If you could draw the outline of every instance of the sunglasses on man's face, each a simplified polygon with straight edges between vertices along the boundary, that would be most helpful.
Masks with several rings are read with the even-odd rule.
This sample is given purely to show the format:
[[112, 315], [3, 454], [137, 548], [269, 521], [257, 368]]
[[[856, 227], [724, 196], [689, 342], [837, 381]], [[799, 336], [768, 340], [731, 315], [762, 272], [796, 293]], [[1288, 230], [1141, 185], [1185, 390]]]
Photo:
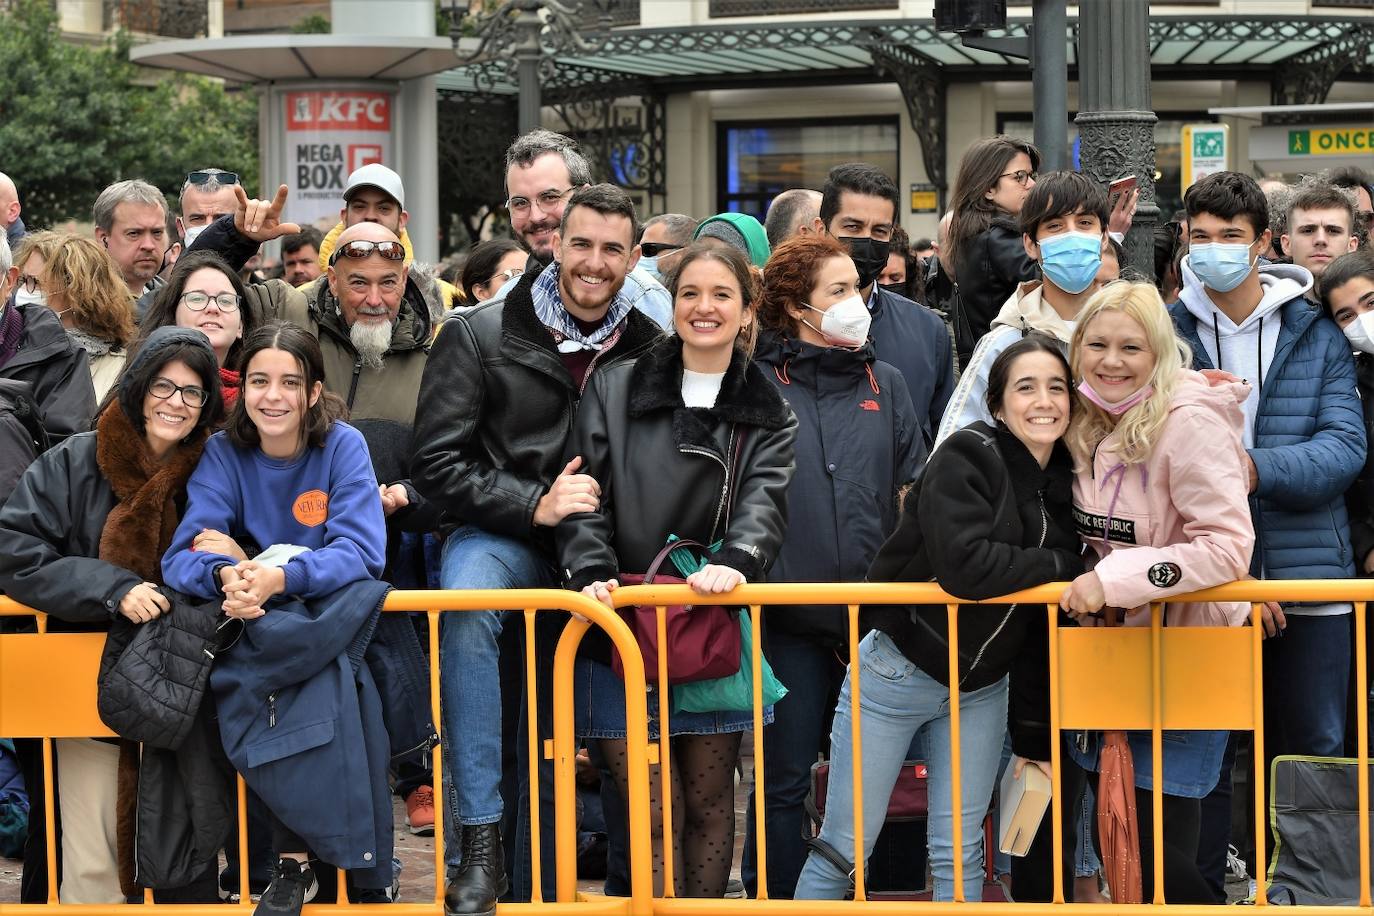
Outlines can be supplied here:
[[648, 243], [641, 243], [640, 247], [642, 255], [648, 257], [657, 257], [665, 253], [683, 248], [685, 246], [672, 243], [662, 243], [650, 242]]
[[185, 181], [192, 185], [204, 185], [213, 180], [222, 185], [234, 185], [239, 184], [239, 177], [236, 173], [219, 171], [214, 172], [201, 170], [189, 172]]
[[330, 257], [329, 264], [333, 265], [341, 257], [346, 257], [352, 259], [363, 259], [375, 252], [385, 259], [393, 261], [403, 261], [405, 257], [405, 251], [403, 245], [396, 241], [382, 241], [356, 240], [337, 247]]

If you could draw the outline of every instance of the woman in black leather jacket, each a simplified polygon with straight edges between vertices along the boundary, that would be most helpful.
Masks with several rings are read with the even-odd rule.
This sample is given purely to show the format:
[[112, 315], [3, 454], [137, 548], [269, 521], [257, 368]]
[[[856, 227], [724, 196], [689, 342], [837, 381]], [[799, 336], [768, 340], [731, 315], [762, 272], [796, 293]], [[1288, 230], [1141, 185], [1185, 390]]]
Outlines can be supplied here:
[[[114, 400], [100, 414], [94, 431], [74, 435], [38, 458], [24, 474], [0, 514], [0, 590], [16, 601], [50, 614], [50, 631], [126, 633], [171, 609], [161, 592], [161, 560], [185, 506], [185, 484], [223, 410], [216, 354], [201, 331], [164, 327], [153, 334], [127, 365]], [[116, 834], [134, 831], [131, 822], [118, 823], [116, 799], [136, 783], [136, 749], [93, 739], [69, 738], [56, 740], [58, 815], [68, 829], [62, 832], [63, 874], [58, 896], [62, 903], [122, 903], [134, 891], [132, 861], [136, 844], [115, 843]], [[181, 902], [217, 902], [215, 845], [190, 884], [158, 893], [159, 899]], [[41, 866], [42, 803], [32, 806], [25, 870]], [[222, 800], [227, 811], [230, 798], [227, 772]], [[122, 815], [134, 807], [119, 806]]]
[[[671, 279], [676, 335], [662, 339], [635, 361], [613, 366], [593, 376], [579, 407], [568, 455], [579, 458], [601, 487], [599, 511], [569, 516], [557, 529], [558, 556], [569, 586], [609, 605], [620, 572], [644, 573], [671, 535], [712, 546], [701, 569], [686, 580], [702, 596], [721, 594], [745, 582], [761, 580], [778, 553], [786, 525], [785, 496], [792, 474], [796, 419], [776, 389], [750, 360], [747, 343], [754, 320], [754, 286], [749, 264], [737, 250], [720, 246], [692, 245]], [[722, 897], [733, 857], [733, 776], [742, 734], [752, 722], [751, 712], [673, 713], [670, 717], [674, 823], [670, 834], [678, 896]], [[577, 670], [578, 734], [599, 740], [607, 763], [626, 791], [624, 683], [611, 672], [606, 639], [595, 633], [586, 643]], [[655, 884], [661, 885], [665, 835], [658, 798], [659, 778], [652, 777]], [[649, 703], [651, 738], [658, 734], [656, 694]]]
[[1036, 146], [1017, 138], [1001, 135], [980, 140], [969, 148], [962, 159], [951, 202], [952, 218], [946, 243], [939, 255], [941, 266], [957, 285], [957, 305], [953, 315], [959, 363], [962, 367], [1008, 297], [1020, 282], [1038, 277], [1038, 267], [1025, 251], [1018, 219], [1022, 205], [1034, 183], [1041, 159]]

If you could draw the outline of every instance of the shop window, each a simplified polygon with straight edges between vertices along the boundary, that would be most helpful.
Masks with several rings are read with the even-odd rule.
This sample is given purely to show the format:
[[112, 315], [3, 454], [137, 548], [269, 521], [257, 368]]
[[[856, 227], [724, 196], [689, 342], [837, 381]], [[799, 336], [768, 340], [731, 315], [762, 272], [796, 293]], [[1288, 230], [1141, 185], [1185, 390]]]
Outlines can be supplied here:
[[782, 121], [719, 122], [717, 133], [717, 212], [745, 212], [763, 221], [769, 201], [782, 191], [793, 188], [822, 189], [830, 168], [841, 163], [860, 160], [873, 165], [894, 178], [898, 178], [899, 134], [897, 117], [885, 118], [853, 118]]

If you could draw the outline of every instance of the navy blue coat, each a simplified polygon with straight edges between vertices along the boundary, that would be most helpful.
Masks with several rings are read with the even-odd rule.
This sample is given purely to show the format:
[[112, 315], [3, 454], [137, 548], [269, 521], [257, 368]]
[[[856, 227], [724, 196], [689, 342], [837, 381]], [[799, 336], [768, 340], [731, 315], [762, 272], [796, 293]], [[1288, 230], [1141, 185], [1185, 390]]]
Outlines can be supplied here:
[[894, 366], [902, 375], [917, 416], [927, 449], [933, 444], [946, 405], [954, 390], [952, 349], [949, 334], [943, 321], [934, 311], [899, 295], [876, 286], [870, 310], [872, 318], [870, 334], [876, 359]]
[[[1282, 324], [1273, 358], [1262, 385], [1254, 426], [1254, 446], [1248, 450], [1258, 472], [1258, 487], [1249, 499], [1257, 537], [1251, 572], [1258, 577], [1281, 579], [1338, 578], [1354, 576], [1355, 567], [1344, 495], [1365, 463], [1366, 438], [1350, 345], [1336, 325], [1314, 304], [1297, 297], [1281, 307]], [[1194, 369], [1214, 368], [1197, 332], [1197, 321], [1182, 302], [1168, 307], [1179, 336], [1192, 347]]]
[[265, 616], [248, 622], [238, 643], [218, 656], [210, 677], [219, 713], [221, 738], [229, 759], [270, 810], [325, 862], [354, 871], [353, 880], [359, 888], [383, 888], [391, 885], [393, 841], [392, 811], [387, 773], [391, 751], [382, 701], [371, 663], [365, 663], [389, 585], [375, 580], [359, 580], [319, 600], [275, 602]]
[[[875, 360], [871, 344], [857, 350], [817, 347], [764, 332], [756, 358], [796, 415], [795, 469], [787, 492], [788, 532], [768, 577], [771, 582], [863, 581], [876, 554], [898, 523], [897, 489], [915, 479], [928, 456], [919, 418], [901, 374], [887, 363]], [[846, 610], [832, 606], [774, 607], [765, 617], [768, 626], [793, 633], [828, 646], [842, 647], [847, 641]]]

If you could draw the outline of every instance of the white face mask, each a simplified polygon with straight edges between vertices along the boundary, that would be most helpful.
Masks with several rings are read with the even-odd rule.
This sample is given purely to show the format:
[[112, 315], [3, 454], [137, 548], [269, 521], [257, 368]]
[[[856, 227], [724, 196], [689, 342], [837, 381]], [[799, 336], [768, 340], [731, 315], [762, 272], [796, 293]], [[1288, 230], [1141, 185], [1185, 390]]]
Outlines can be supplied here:
[[47, 306], [46, 294], [41, 290], [36, 290], [30, 293], [27, 289], [21, 288], [16, 291], [14, 299], [16, 305], [21, 306], [35, 305], [38, 306]]
[[[862, 298], [857, 293], [834, 304], [822, 313], [821, 326], [817, 328], [808, 322], [803, 321], [823, 336], [830, 345], [844, 347], [860, 347], [866, 342], [871, 323], [871, 316]], [[806, 307], [818, 312], [823, 311], [807, 304]]]
[[1357, 351], [1374, 355], [1374, 311], [1368, 311], [1361, 314], [1342, 329], [1348, 341]]
[[187, 227], [184, 236], [183, 247], [187, 249], [191, 247], [195, 240], [207, 227], [206, 225]]

